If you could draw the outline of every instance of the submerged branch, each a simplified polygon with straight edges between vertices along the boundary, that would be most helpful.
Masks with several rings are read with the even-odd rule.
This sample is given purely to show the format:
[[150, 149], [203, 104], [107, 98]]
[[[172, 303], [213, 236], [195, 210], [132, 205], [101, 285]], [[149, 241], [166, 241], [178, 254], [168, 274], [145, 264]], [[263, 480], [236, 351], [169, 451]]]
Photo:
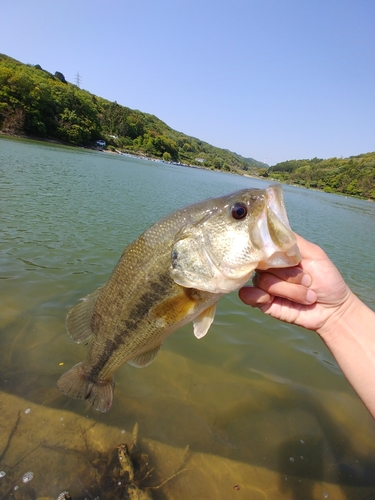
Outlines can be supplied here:
[[14, 426], [8, 438], [7, 442], [3, 451], [1, 455], [0, 456], [0, 462], [2, 461], [9, 448], [11, 441], [16, 431], [20, 421], [21, 410], [20, 412], [19, 410], [15, 425]]

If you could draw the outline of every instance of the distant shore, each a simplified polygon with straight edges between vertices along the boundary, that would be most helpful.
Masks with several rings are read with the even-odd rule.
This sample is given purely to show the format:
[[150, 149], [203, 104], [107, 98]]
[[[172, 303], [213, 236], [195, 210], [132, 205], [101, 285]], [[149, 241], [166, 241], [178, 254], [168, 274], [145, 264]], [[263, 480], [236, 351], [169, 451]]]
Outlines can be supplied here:
[[[115, 149], [113, 150], [100, 148], [92, 146], [81, 146], [50, 137], [45, 137], [31, 136], [23, 134], [13, 134], [1, 132], [0, 137], [27, 140], [51, 144], [55, 144], [65, 146], [81, 149], [85, 149], [110, 154], [112, 154], [151, 161], [180, 166], [205, 170], [210, 170], [214, 171], [215, 169], [210, 168], [203, 165], [190, 164], [182, 163], [183, 162], [166, 161], [161, 158], [149, 156], [144, 153], [137, 153], [123, 152]], [[238, 171], [231, 170], [224, 173], [230, 173], [260, 179], [260, 177], [254, 176]], [[221, 171], [220, 169], [215, 171]]]
[[[19, 133], [17, 134], [12, 134], [4, 132], [0, 132], [0, 138], [5, 138], [27, 140], [76, 148], [80, 149], [84, 149], [111, 154], [119, 155], [137, 159], [141, 159], [154, 162], [199, 169], [209, 171], [213, 171], [238, 175], [254, 179], [261, 180], [272, 183], [279, 183], [283, 185], [319, 192], [326, 192], [322, 189], [312, 187], [308, 187], [301, 185], [280, 180], [275, 178], [252, 175], [245, 172], [235, 170], [225, 171], [206, 167], [202, 165], [193, 165], [180, 162], [166, 161], [160, 158], [152, 157], [142, 153], [127, 153], [117, 150], [101, 149], [96, 147], [80, 146], [50, 137], [45, 137], [31, 136]], [[346, 197], [360, 199], [366, 201], [375, 202], [373, 199], [348, 194], [334, 191], [336, 192], [328, 193]]]

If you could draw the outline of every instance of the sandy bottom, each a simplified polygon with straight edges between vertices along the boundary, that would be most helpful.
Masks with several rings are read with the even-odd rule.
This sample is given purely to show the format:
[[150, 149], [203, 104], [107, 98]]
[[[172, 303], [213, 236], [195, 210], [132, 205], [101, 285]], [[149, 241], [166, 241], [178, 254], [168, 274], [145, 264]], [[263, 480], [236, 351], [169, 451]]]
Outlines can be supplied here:
[[[6, 473], [0, 480], [0, 498], [5, 499], [57, 499], [63, 491], [69, 492], [73, 500], [84, 499], [134, 498], [138, 500], [153, 499], [249, 499], [255, 500], [274, 499], [316, 500], [327, 498], [338, 500], [375, 499], [374, 487], [356, 488], [304, 479], [288, 474], [282, 474], [259, 467], [213, 455], [171, 447], [156, 441], [142, 438], [142, 429], [139, 428], [138, 441], [130, 453], [136, 470], [134, 480], [130, 482], [127, 474], [122, 474], [116, 446], [124, 442], [131, 446], [133, 430], [111, 427], [68, 411], [52, 409], [28, 402], [16, 396], [0, 393], [1, 407], [1, 432], [0, 436], [1, 468]], [[32, 478], [25, 482], [27, 473]], [[262, 489], [251, 484], [262, 485]]]

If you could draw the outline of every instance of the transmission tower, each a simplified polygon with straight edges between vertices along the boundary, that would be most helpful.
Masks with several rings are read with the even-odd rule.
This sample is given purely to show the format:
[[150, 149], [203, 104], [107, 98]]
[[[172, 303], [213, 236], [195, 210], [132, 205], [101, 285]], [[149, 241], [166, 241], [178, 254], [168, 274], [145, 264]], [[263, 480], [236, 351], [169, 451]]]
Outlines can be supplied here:
[[78, 71], [77, 74], [75, 76], [76, 85], [80, 88], [81, 82], [81, 77]]

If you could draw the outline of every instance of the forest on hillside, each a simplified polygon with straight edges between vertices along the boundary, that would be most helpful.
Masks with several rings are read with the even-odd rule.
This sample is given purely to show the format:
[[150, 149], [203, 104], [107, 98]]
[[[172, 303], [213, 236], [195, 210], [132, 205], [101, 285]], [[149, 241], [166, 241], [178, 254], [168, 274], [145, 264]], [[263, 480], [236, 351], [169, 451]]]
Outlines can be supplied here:
[[42, 138], [52, 138], [72, 145], [93, 146], [96, 140], [104, 139], [108, 146], [123, 151], [136, 153], [171, 161], [192, 164], [229, 171], [247, 171], [255, 173], [260, 167], [266, 167], [263, 163], [211, 145], [203, 141], [176, 131], [153, 115], [134, 110], [94, 95], [66, 81], [63, 73], [57, 71], [53, 74], [45, 70], [39, 65], [24, 64], [0, 53], [0, 131], [9, 134], [22, 134]]
[[375, 200], [375, 152], [372, 152], [346, 158], [339, 158], [321, 159], [315, 158], [311, 160], [292, 160], [279, 163], [271, 167], [265, 172], [261, 172], [262, 175], [269, 176], [281, 182], [303, 186], [307, 188], [314, 188], [326, 191]]

